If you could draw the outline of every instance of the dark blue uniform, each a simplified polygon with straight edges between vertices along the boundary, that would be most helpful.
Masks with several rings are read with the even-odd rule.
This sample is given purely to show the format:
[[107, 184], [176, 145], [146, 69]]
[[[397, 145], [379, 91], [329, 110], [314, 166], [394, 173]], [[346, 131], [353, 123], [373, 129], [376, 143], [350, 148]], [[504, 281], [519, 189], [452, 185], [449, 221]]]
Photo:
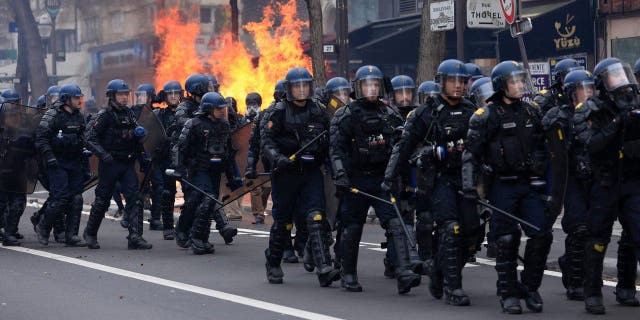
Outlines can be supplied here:
[[[163, 232], [163, 236], [165, 240], [172, 240], [174, 231], [174, 220], [173, 215], [176, 191], [176, 178], [165, 174], [165, 170], [171, 166], [170, 143], [168, 139], [154, 160], [151, 176], [152, 191], [151, 189], [152, 202], [151, 213], [153, 218], [157, 219], [162, 218]], [[171, 137], [176, 134], [177, 128], [175, 124], [175, 106], [168, 106], [167, 108], [157, 109], [153, 110], [154, 114], [158, 117], [168, 137]]]

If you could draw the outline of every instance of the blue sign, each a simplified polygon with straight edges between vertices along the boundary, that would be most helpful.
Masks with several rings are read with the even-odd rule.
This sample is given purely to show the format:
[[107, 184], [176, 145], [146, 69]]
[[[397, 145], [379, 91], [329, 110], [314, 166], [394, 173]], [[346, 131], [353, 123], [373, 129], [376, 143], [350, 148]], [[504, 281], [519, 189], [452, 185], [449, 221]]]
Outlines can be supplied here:
[[9, 29], [9, 33], [16, 33], [18, 32], [18, 28], [16, 23], [14, 22], [9, 22], [8, 29]]

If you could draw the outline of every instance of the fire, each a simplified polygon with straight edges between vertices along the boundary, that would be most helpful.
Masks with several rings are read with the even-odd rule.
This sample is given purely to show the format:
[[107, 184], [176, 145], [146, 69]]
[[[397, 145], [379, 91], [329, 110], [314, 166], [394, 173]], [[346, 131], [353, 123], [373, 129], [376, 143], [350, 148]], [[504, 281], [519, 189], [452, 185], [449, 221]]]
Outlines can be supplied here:
[[[243, 26], [244, 30], [252, 35], [260, 55], [258, 65], [254, 66], [252, 61], [253, 57], [241, 42], [233, 42], [230, 31], [221, 35], [223, 45], [212, 53], [206, 60], [211, 69], [207, 70], [203, 67], [205, 61], [200, 60], [194, 47], [199, 28], [197, 23], [180, 22], [176, 9], [169, 10], [167, 14], [156, 21], [156, 34], [161, 38], [162, 48], [157, 54], [156, 85], [162, 85], [165, 81], [176, 79], [182, 82], [190, 73], [201, 72], [214, 75], [220, 84], [220, 91], [225, 96], [233, 96], [238, 102], [239, 113], [243, 113], [246, 109], [244, 98], [248, 92], [258, 92], [263, 98], [263, 108], [267, 107], [271, 99], [275, 83], [284, 77], [288, 69], [297, 66], [306, 67], [311, 73], [312, 67], [310, 58], [304, 54], [302, 46], [302, 29], [308, 26], [308, 22], [297, 19], [296, 0], [290, 0], [285, 3], [274, 3], [264, 8], [262, 21], [249, 23]], [[280, 26], [275, 26], [276, 20], [280, 20]]]

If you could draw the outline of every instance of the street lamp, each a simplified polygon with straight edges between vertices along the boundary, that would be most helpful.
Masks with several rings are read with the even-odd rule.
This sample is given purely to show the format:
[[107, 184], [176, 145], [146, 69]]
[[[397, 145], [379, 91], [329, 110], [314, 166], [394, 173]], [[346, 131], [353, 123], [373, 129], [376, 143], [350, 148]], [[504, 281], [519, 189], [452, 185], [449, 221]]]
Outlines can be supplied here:
[[50, 16], [51, 20], [51, 36], [50, 36], [52, 56], [51, 58], [52, 68], [52, 77], [57, 85], [57, 79], [56, 51], [55, 26], [56, 18], [60, 10], [61, 4], [61, 0], [46, 0], [45, 5], [46, 9]]

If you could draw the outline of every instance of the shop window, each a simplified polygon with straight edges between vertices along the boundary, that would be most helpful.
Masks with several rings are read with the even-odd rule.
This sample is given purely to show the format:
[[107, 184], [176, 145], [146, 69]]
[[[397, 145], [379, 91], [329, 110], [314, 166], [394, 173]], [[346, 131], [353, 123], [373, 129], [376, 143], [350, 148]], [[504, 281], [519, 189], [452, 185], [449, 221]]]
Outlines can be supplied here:
[[611, 56], [619, 58], [622, 60], [627, 62], [633, 66], [635, 62], [638, 57], [638, 52], [640, 52], [640, 37], [630, 37], [628, 38], [620, 38], [611, 40]]

